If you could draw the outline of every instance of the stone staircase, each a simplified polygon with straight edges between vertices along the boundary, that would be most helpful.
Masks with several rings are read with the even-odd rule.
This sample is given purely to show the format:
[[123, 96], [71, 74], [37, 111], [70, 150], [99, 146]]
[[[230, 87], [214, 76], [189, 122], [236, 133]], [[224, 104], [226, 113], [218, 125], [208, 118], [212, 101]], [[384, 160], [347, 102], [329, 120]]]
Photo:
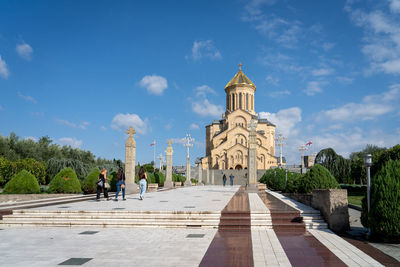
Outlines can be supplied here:
[[61, 210], [36, 210], [28, 209], [26, 210], [14, 210], [12, 215], [4, 215], [2, 221], [0, 221], [0, 226], [6, 226], [11, 227], [15, 226], [22, 227], [30, 226], [43, 227], [86, 227], [90, 226], [97, 227], [110, 227], [114, 228], [127, 227], [142, 227], [191, 228], [218, 228], [221, 212], [187, 212], [165, 211], [83, 211]]

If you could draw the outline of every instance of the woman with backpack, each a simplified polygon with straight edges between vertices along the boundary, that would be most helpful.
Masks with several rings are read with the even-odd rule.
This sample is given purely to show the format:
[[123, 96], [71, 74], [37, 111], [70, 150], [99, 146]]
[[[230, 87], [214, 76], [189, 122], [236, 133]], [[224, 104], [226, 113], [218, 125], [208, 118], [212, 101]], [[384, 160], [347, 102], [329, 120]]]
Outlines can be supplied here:
[[100, 196], [102, 189], [104, 193], [104, 198], [106, 198], [107, 200], [111, 200], [110, 199], [108, 195], [108, 191], [106, 186], [107, 180], [110, 180], [107, 177], [107, 169], [105, 168], [103, 168], [99, 175], [97, 183], [97, 195], [96, 200], [99, 201], [100, 201]]
[[115, 178], [116, 180], [116, 185], [117, 189], [114, 201], [118, 201], [118, 195], [122, 188], [122, 193], [123, 201], [125, 201], [126, 200], [125, 195], [125, 175], [124, 171], [122, 167], [120, 167], [117, 174]]

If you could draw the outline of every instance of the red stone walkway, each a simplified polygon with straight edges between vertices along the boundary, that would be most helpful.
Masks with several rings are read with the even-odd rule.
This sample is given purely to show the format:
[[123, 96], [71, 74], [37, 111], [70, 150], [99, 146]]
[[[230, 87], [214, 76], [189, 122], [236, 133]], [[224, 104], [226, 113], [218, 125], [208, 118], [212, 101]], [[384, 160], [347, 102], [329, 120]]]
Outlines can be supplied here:
[[[315, 236], [305, 229], [305, 225], [299, 220], [300, 212], [279, 199], [265, 192], [257, 192], [259, 196], [271, 213], [273, 228], [276, 235], [284, 251], [292, 266], [348, 266], [344, 262], [327, 247], [318, 240]], [[250, 207], [248, 193], [244, 188], [240, 188], [221, 213], [220, 227], [202, 260], [199, 266], [254, 266], [253, 257], [253, 245], [251, 236], [251, 222]], [[350, 243], [382, 264], [388, 266], [400, 266], [399, 262], [367, 244], [362, 245], [357, 241], [345, 239]], [[267, 262], [266, 265], [272, 264]]]

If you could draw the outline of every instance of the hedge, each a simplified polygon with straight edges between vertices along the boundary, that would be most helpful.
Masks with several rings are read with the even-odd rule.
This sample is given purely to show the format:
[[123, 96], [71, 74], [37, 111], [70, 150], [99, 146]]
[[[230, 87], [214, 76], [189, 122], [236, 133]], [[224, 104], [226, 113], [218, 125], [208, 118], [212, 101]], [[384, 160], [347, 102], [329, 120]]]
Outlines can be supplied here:
[[17, 174], [6, 184], [4, 189], [3, 191], [4, 193], [17, 194], [31, 194], [40, 193], [40, 187], [38, 182], [34, 175], [33, 175], [29, 172], [25, 170], [22, 170]]

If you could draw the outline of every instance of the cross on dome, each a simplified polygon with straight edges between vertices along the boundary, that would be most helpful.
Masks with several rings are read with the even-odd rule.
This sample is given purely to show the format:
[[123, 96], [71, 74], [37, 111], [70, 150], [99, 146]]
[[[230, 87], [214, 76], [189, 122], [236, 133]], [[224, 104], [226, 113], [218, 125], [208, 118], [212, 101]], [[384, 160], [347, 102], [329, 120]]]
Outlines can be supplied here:
[[239, 66], [239, 70], [241, 70], [241, 68], [243, 65], [241, 62], [237, 65]]

